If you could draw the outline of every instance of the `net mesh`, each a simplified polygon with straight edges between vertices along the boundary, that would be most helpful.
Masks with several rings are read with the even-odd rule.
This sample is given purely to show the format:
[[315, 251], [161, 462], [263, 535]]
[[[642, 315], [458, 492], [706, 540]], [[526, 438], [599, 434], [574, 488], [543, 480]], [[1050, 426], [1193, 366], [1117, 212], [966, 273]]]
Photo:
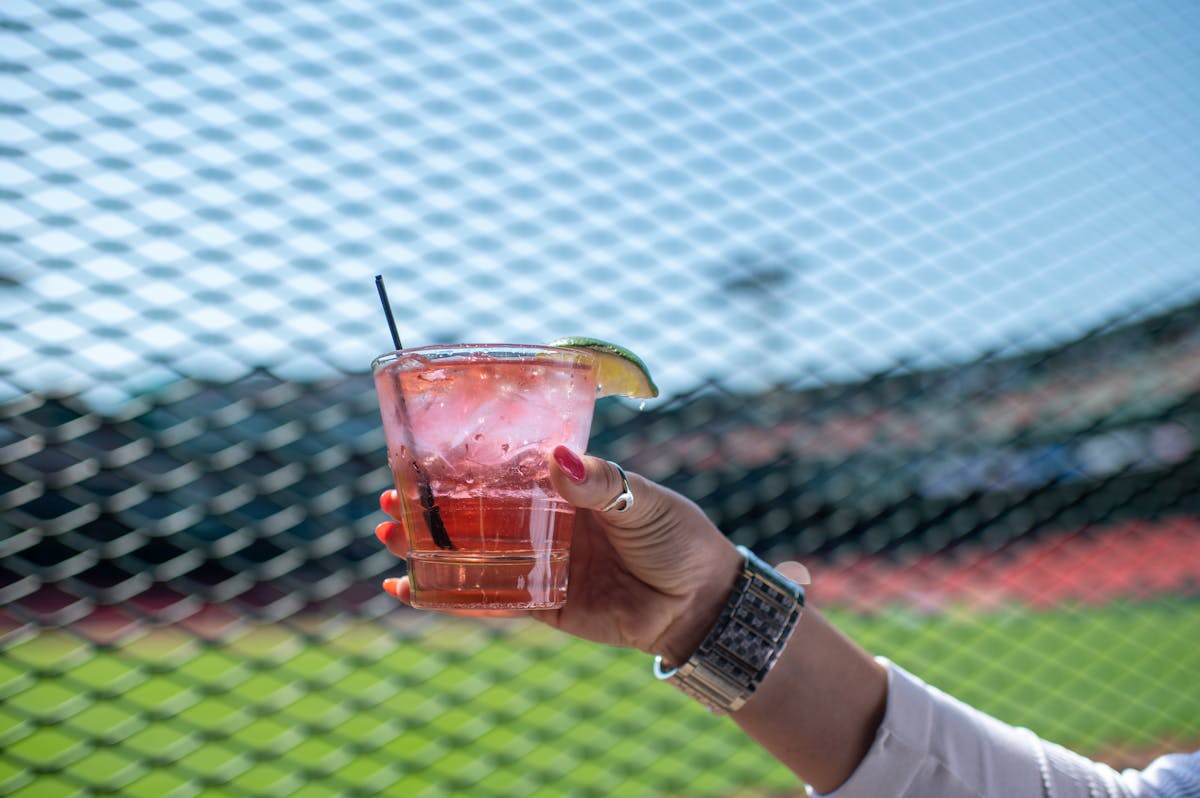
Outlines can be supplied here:
[[810, 596], [858, 641], [988, 712], [1119, 766], [1198, 744], [1200, 611], [1200, 228], [1196, 223], [1200, 9], [1193, 2], [667, 3], [76, 2], [3, 4], [0, 314], [0, 793], [7, 795], [714, 795], [800, 794], [802, 785], [734, 729], [654, 680], [644, 655], [574, 641], [533, 623], [448, 619], [404, 609], [377, 588], [403, 567], [375, 541], [379, 492], [390, 485], [369, 360], [391, 346], [370, 278], [385, 274], [405, 344], [595, 336], [627, 344], [647, 361], [664, 395], [645, 404], [601, 400], [590, 448], [694, 498], [727, 535], [771, 560], [804, 559], [815, 577]]

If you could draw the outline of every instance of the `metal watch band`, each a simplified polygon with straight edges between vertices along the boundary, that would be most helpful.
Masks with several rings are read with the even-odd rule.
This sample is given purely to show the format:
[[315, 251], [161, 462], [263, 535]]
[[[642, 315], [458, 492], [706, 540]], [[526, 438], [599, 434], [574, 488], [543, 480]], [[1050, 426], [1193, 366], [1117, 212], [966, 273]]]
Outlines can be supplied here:
[[738, 546], [746, 564], [729, 600], [714, 626], [695, 653], [686, 662], [674, 669], [663, 670], [661, 656], [655, 658], [655, 677], [673, 684], [686, 694], [704, 704], [715, 714], [726, 714], [738, 710], [753, 693], [774, 664], [790, 637], [804, 608], [805, 594], [803, 587], [788, 580], [743, 546]]

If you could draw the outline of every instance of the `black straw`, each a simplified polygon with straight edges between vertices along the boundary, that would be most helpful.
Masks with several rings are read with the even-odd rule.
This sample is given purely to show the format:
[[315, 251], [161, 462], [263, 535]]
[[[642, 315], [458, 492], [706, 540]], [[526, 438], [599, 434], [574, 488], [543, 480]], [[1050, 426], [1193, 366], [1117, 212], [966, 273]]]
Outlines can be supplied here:
[[402, 350], [402, 346], [397, 327], [387, 294], [382, 275], [375, 275], [375, 282], [382, 305], [393, 342], [396, 350]]
[[[433, 540], [438, 547], [447, 550], [453, 550], [457, 548], [450, 538], [447, 531], [428, 477], [416, 459], [411, 459], [410, 464], [414, 473], [418, 490], [419, 500], [427, 526]], [[396, 351], [403, 349], [384, 283], [382, 275], [375, 275], [375, 282]], [[398, 391], [397, 396], [401, 409], [401, 415], [407, 437], [411, 440], [411, 432], [408, 428], [408, 417], [403, 391]]]

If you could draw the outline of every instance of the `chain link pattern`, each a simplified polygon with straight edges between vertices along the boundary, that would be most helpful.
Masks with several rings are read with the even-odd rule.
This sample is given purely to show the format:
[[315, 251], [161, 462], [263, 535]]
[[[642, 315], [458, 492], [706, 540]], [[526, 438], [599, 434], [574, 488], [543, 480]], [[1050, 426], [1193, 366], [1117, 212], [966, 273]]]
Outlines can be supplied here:
[[0, 794], [15, 796], [764, 795], [799, 793], [799, 785], [756, 747], [650, 676], [643, 656], [568, 640], [540, 626], [433, 618], [401, 609], [377, 587], [403, 568], [372, 536], [389, 478], [368, 362], [391, 346], [370, 279], [384, 273], [407, 345], [473, 340], [538, 342], [576, 333], [618, 341], [646, 358], [664, 395], [644, 407], [609, 399], [599, 405], [591, 450], [693, 497], [733, 540], [773, 562], [802, 558], [814, 574], [808, 598], [869, 647], [990, 713], [1121, 765], [1196, 742], [1200, 564], [1200, 227], [1196, 223], [1200, 11], [1194, 2], [682, 3], [81, 0], [73, 3], [7, 0], [0, 9], [0, 236]]

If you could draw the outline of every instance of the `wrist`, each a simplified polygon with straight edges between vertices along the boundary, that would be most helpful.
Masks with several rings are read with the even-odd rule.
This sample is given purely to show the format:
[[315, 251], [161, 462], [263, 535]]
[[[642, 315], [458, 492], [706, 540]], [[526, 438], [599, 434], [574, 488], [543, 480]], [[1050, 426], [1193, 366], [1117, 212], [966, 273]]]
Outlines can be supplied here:
[[737, 547], [743, 559], [742, 568], [731, 594], [716, 622], [693, 655], [682, 664], [674, 667], [660, 656], [655, 659], [654, 673], [658, 679], [670, 682], [686, 694], [702, 703], [715, 713], [726, 714], [739, 710], [756, 691], [781, 655], [803, 613], [805, 598], [804, 587], [786, 577], [744, 547]]
[[670, 624], [649, 653], [661, 656], [664, 662], [673, 667], [685, 661], [696, 652], [719, 618], [731, 595], [742, 571], [743, 559], [733, 546], [724, 546], [719, 557], [714, 558], [712, 573], [692, 595], [682, 603], [683, 609]]

